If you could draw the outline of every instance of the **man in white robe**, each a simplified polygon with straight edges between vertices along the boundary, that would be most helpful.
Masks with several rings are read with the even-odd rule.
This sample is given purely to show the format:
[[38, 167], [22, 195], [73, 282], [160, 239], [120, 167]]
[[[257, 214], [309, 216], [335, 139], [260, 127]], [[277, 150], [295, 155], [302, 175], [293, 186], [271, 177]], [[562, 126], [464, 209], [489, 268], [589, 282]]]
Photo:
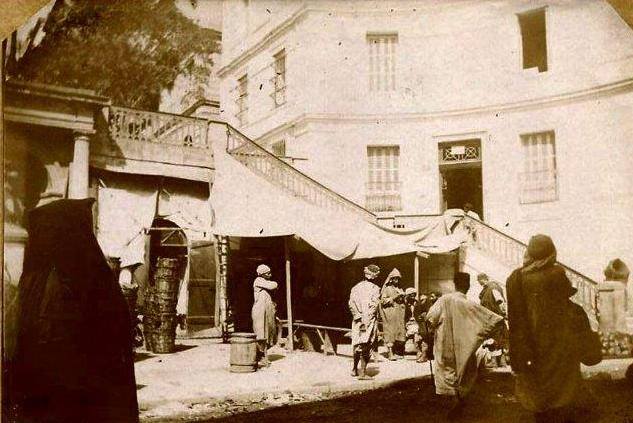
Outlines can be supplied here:
[[[366, 374], [366, 366], [370, 359], [372, 348], [377, 336], [377, 312], [380, 299], [380, 288], [373, 282], [380, 273], [380, 268], [372, 264], [364, 268], [365, 278], [354, 286], [350, 292], [349, 307], [353, 318], [352, 325], [352, 345], [354, 357], [352, 376], [357, 376], [359, 380], [367, 380], [372, 378]], [[357, 367], [360, 362], [360, 369]]]
[[457, 401], [452, 413], [459, 413], [463, 404], [462, 400], [469, 392], [475, 383], [479, 363], [475, 353], [485, 339], [489, 338], [498, 325], [503, 321], [502, 317], [475, 303], [468, 300], [466, 294], [470, 286], [469, 275], [458, 271], [454, 278], [456, 292], [444, 295], [431, 307], [426, 318], [429, 327], [435, 331], [434, 353], [435, 383], [437, 394], [455, 397]]

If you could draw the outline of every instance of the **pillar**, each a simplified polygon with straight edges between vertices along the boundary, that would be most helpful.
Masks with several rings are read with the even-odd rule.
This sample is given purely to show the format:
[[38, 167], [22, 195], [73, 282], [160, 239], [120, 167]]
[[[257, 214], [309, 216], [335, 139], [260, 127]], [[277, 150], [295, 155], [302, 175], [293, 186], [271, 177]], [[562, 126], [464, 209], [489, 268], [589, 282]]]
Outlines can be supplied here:
[[69, 171], [68, 198], [77, 199], [87, 198], [89, 193], [89, 135], [81, 132], [74, 132], [74, 139], [73, 159], [69, 167]]
[[291, 284], [291, 267], [289, 245], [289, 238], [287, 235], [284, 239], [285, 270], [286, 278], [286, 290], [287, 312], [287, 317], [288, 335], [287, 339], [286, 346], [289, 351], [293, 351], [294, 347], [293, 342], [293, 327], [292, 304], [292, 300], [291, 295], [292, 291]]

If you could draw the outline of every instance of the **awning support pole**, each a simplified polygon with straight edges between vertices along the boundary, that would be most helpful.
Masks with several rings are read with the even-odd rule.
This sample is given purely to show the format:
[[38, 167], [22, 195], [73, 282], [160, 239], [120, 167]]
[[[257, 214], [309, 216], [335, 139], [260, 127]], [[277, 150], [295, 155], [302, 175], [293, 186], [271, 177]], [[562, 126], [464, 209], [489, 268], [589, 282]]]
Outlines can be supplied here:
[[416, 252], [416, 254], [414, 254], [414, 287], [417, 295], [419, 296], [420, 292], [419, 291], [419, 257]]
[[292, 314], [291, 283], [290, 263], [289, 242], [289, 238], [284, 236], [284, 247], [285, 263], [286, 285], [287, 318], [288, 334], [286, 344], [288, 351], [293, 351], [293, 321]]

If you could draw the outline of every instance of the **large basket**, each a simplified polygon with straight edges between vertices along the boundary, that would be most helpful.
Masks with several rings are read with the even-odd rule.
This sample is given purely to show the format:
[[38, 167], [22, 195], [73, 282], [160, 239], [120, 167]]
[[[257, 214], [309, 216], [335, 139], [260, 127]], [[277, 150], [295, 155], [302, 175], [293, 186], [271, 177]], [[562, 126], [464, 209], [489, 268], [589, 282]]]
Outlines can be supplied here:
[[161, 314], [157, 322], [156, 329], [153, 334], [154, 336], [152, 343], [153, 347], [152, 351], [161, 354], [174, 352], [175, 348], [176, 327], [178, 323], [176, 314]]

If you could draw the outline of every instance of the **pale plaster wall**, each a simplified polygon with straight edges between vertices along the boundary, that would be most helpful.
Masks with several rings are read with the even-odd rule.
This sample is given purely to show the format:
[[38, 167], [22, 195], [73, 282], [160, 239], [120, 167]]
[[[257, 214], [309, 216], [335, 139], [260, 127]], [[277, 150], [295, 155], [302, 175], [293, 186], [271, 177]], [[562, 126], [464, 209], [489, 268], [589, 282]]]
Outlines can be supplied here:
[[[222, 103], [227, 120], [234, 124], [235, 81], [245, 72], [249, 73], [249, 93], [255, 93], [263, 82], [264, 88], [249, 99], [249, 124], [240, 127], [246, 134], [266, 145], [285, 138], [287, 155], [309, 158], [295, 165], [325, 185], [364, 205], [367, 145], [400, 144], [403, 213], [440, 213], [440, 199], [437, 143], [447, 139], [481, 137], [483, 160], [484, 220], [525, 242], [535, 232], [549, 233], [555, 239], [562, 260], [598, 279], [607, 260], [617, 256], [633, 264], [633, 219], [629, 214], [633, 201], [630, 133], [633, 129], [633, 95], [630, 87], [578, 98], [575, 93], [595, 91], [606, 85], [629, 81], [633, 72], [633, 33], [606, 1], [594, 0], [579, 2], [502, 0], [483, 2], [468, 1], [338, 2], [333, 1], [273, 2], [285, 6], [275, 9], [253, 29], [252, 25], [239, 19], [240, 13], [257, 13], [243, 2], [225, 1], [223, 67], [220, 71]], [[522, 166], [521, 133], [555, 130], [559, 200], [540, 204], [520, 205], [518, 198], [518, 173]], [[397, 31], [397, 90], [390, 93], [369, 93], [366, 33], [372, 31]], [[548, 72], [522, 69], [520, 32], [516, 13], [547, 5]], [[272, 55], [282, 47], [287, 51], [288, 104], [271, 112], [265, 75], [272, 62]], [[291, 15], [300, 16], [284, 29], [282, 22]], [[557, 96], [564, 100], [547, 104], [543, 101]]]

